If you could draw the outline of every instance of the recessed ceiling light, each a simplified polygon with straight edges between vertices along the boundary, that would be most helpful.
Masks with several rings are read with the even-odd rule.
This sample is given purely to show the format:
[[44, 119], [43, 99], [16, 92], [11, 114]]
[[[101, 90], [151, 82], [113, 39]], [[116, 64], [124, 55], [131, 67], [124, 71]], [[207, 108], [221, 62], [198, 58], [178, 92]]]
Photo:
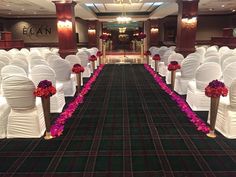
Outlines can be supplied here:
[[8, 7], [11, 5], [9, 4], [5, 5]]
[[34, 12], [32, 13], [37, 14], [37, 12]]
[[234, 9], [233, 8], [232, 12], [235, 12], [236, 10]]
[[221, 5], [222, 8], [226, 7], [224, 6], [226, 5]]
[[21, 9], [23, 11], [26, 9]]
[[212, 11], [215, 9], [211, 8], [208, 10]]
[[95, 6], [91, 3], [86, 3], [84, 4], [88, 7], [92, 7]]

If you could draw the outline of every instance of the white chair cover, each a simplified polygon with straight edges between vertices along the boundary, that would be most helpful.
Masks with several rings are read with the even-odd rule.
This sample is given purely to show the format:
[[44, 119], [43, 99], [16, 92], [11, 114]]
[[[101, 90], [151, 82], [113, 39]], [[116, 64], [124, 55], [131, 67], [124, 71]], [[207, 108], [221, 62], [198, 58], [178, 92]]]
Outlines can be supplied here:
[[24, 62], [23, 60], [15, 59], [12, 61], [11, 60], [11, 65], [14, 65], [19, 67], [23, 69], [25, 69], [23, 70], [27, 73], [25, 74], [28, 74], [28, 63]]
[[214, 55], [212, 56], [213, 55], [206, 57], [203, 61], [203, 63], [210, 62], [217, 62], [215, 63], [220, 64], [220, 60], [219, 56]]
[[[181, 66], [182, 61], [184, 60], [184, 56], [182, 54], [178, 53], [174, 53], [170, 55], [168, 59], [168, 64], [172, 61], [177, 61]], [[171, 72], [167, 70], [166, 77], [166, 83], [169, 84], [171, 83]], [[179, 72], [179, 70], [178, 70], [175, 72]]]
[[91, 68], [90, 63], [88, 59], [88, 55], [84, 52], [77, 52], [76, 56], [80, 59], [81, 63], [81, 64], [84, 68], [85, 70], [82, 75], [84, 77], [90, 77], [91, 75]]
[[7, 103], [5, 97], [1, 96], [0, 97], [0, 139], [4, 138], [6, 137], [7, 127], [8, 116], [10, 112], [10, 107]]
[[[225, 137], [230, 138], [236, 138], [236, 80], [234, 80], [231, 85], [229, 91], [229, 96], [225, 97], [221, 97], [219, 103], [217, 115], [215, 129], [217, 130], [225, 136]], [[209, 122], [209, 115], [208, 117], [208, 124]]]
[[234, 55], [231, 50], [229, 53], [229, 51], [225, 53], [220, 57], [220, 60], [221, 63], [220, 63], [222, 67], [224, 60], [228, 59], [230, 57], [234, 56]]
[[43, 80], [47, 80], [51, 81], [53, 85], [56, 89], [57, 90], [56, 94], [51, 97], [50, 100], [50, 112], [54, 112], [58, 113], [61, 112], [65, 104], [65, 102], [63, 84], [59, 83], [56, 83], [56, 75], [54, 71], [51, 67], [44, 65], [38, 65], [34, 67], [33, 67], [31, 72], [31, 76], [33, 83], [34, 81], [35, 86], [38, 86], [38, 83]]
[[30, 64], [32, 69], [34, 66], [40, 65], [44, 65], [48, 66], [49, 65], [47, 61], [46, 60], [38, 59], [33, 59], [35, 60], [31, 60]]
[[[215, 56], [220, 57], [220, 54], [216, 51], [207, 51], [205, 54], [205, 59], [206, 57]], [[204, 60], [204, 59], [203, 58], [203, 60]]]
[[[79, 57], [76, 56], [78, 55], [69, 55], [64, 58], [66, 59], [64, 60], [69, 61], [71, 67], [71, 71], [72, 69], [75, 63], [76, 64], [81, 64], [81, 62], [79, 58]], [[72, 73], [71, 76], [72, 74], [72, 79], [73, 77], [75, 82], [76, 86], [77, 84], [76, 74]], [[82, 74], [81, 81], [81, 85], [83, 85], [83, 72]]]
[[219, 52], [220, 56], [221, 56], [225, 53], [231, 50], [230, 49], [228, 46], [223, 46], [219, 48]]
[[209, 97], [205, 96], [204, 88], [213, 80], [217, 79], [219, 80], [222, 74], [220, 65], [214, 62], [207, 62], [209, 63], [204, 63], [197, 68], [195, 76], [195, 80], [189, 82], [187, 88], [187, 96], [186, 100], [190, 107], [195, 111], [208, 111], [210, 107], [210, 101]]
[[223, 73], [223, 80], [225, 85], [229, 88], [233, 80], [236, 79], [236, 62], [234, 62], [228, 65], [227, 66], [224, 70]]
[[42, 105], [40, 99], [35, 107], [35, 96], [32, 94], [35, 88], [33, 82], [26, 77], [18, 75], [13, 75], [3, 79], [3, 86], [4, 96], [6, 97], [7, 103], [11, 106], [11, 111], [8, 117], [7, 130], [7, 138], [39, 138], [44, 134], [45, 130], [45, 125], [43, 112]]
[[10, 59], [6, 56], [0, 56], [0, 61], [4, 63], [6, 64], [4, 65], [8, 65], [10, 63]]
[[187, 94], [187, 88], [188, 82], [194, 79], [196, 69], [197, 69], [200, 64], [200, 62], [199, 58], [195, 57], [197, 58], [186, 58], [182, 61], [181, 66], [180, 73], [179, 71], [176, 75], [175, 84], [174, 90], [181, 95]]
[[[159, 64], [158, 68], [159, 66], [159, 74], [162, 76], [166, 76], [167, 71], [168, 59], [171, 54], [175, 53], [175, 52], [169, 49], [170, 50], [166, 50], [164, 54], [161, 58], [161, 62], [160, 60]], [[152, 63], [152, 64], [154, 68], [154, 60]], [[149, 63], [151, 63], [150, 61]]]
[[229, 58], [225, 59], [222, 65], [222, 71], [224, 71], [224, 70], [228, 64], [230, 64], [234, 62], [236, 62], [236, 56], [230, 56], [232, 57], [227, 57]]
[[212, 46], [211, 46], [207, 48], [206, 52], [211, 51], [218, 52], [218, 46], [214, 45]]
[[59, 59], [61, 60], [54, 60], [54, 62], [52, 62], [52, 70], [53, 68], [56, 74], [56, 79], [58, 82], [63, 84], [64, 91], [64, 95], [67, 96], [74, 96], [74, 95], [76, 91], [76, 78], [71, 78], [71, 67], [69, 62], [65, 60]]
[[1, 75], [2, 79], [9, 76], [14, 75], [19, 75], [27, 77], [27, 75], [24, 69], [14, 65], [7, 65], [3, 67], [1, 71]]

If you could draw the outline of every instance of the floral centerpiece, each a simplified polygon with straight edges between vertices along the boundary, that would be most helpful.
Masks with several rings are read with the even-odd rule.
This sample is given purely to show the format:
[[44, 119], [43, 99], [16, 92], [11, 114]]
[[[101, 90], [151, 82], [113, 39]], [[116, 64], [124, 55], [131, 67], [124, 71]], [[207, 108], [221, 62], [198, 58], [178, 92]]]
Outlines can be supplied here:
[[228, 90], [223, 82], [217, 80], [213, 80], [213, 81], [209, 83], [205, 89], [205, 95], [211, 98], [210, 118], [210, 132], [206, 135], [209, 137], [214, 138], [216, 137], [215, 132], [214, 134], [216, 120], [218, 108], [220, 96], [227, 96], [228, 92]]
[[169, 65], [168, 66], [168, 70], [171, 71], [176, 71], [176, 70], [181, 68], [181, 67], [178, 63], [177, 61], [171, 61]]
[[146, 56], [147, 63], [149, 66], [149, 56], [151, 56], [151, 52], [148, 50], [144, 52], [145, 57]]
[[103, 40], [102, 41], [106, 42], [109, 38], [108, 34], [103, 33], [99, 38]]
[[77, 74], [82, 73], [80, 72], [84, 72], [84, 67], [79, 64], [74, 64], [72, 69], [72, 73], [73, 72]]
[[72, 69], [72, 73], [73, 71], [76, 75], [77, 83], [77, 88], [76, 86], [77, 92], [78, 95], [80, 89], [81, 83], [81, 73], [84, 72], [84, 67], [79, 64], [74, 64]]
[[100, 51], [99, 50], [96, 54], [97, 57], [99, 57], [99, 66], [101, 63], [101, 56], [104, 54]]
[[158, 70], [158, 63], [161, 59], [159, 54], [155, 54], [152, 58], [155, 62], [155, 70], [158, 74], [159, 71]]
[[56, 93], [56, 90], [54, 86], [52, 86], [52, 82], [47, 80], [42, 80], [44, 81], [40, 81], [37, 87], [34, 92], [34, 95], [38, 97], [47, 98], [48, 98]]
[[55, 88], [52, 84], [52, 82], [47, 80], [42, 80], [44, 81], [40, 81], [37, 87], [34, 92], [34, 95], [38, 97], [41, 97], [42, 104], [43, 108], [44, 116], [46, 128], [46, 134], [44, 138], [47, 139], [51, 139], [52, 137], [50, 131], [51, 124], [50, 115], [50, 97], [56, 93], [56, 89]]
[[181, 68], [181, 67], [178, 63], [177, 61], [171, 61], [169, 65], [168, 66], [168, 70], [171, 71], [171, 87], [174, 91], [175, 80], [176, 70]]
[[89, 61], [93, 62], [92, 63], [92, 69], [94, 72], [95, 68], [95, 62], [97, 59], [98, 58], [94, 55], [92, 55], [89, 57]]

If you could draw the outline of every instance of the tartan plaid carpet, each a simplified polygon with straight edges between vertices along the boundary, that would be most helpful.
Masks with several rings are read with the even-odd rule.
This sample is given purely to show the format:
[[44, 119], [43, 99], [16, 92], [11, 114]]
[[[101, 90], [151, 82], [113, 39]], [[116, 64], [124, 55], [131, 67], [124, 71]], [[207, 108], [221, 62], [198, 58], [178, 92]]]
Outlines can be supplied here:
[[229, 140], [220, 135], [215, 139], [210, 139], [205, 135], [198, 131], [194, 127], [167, 94], [159, 88], [149, 73], [145, 70], [143, 65], [106, 65], [90, 91], [86, 96], [84, 103], [77, 108], [72, 117], [67, 123], [65, 127], [64, 133], [61, 137], [46, 141], [43, 139], [6, 139], [0, 141], [0, 176], [57, 176], [66, 177], [70, 176], [81, 177], [160, 177], [165, 176], [170, 177], [174, 176], [179, 177], [236, 177], [236, 140]]

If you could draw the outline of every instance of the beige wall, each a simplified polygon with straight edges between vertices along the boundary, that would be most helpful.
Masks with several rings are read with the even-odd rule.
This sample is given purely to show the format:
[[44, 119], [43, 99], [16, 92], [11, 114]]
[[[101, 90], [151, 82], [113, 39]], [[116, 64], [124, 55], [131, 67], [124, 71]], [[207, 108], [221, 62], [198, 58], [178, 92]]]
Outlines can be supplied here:
[[[56, 22], [56, 18], [47, 19], [41, 18], [36, 18], [32, 19], [28, 18], [30, 19], [5, 19], [5, 23], [4, 25], [7, 31], [11, 31], [13, 35], [13, 39], [23, 39], [25, 43], [56, 43], [58, 42], [57, 31]], [[76, 32], [79, 33], [79, 42], [83, 43], [88, 42], [87, 26], [87, 22], [84, 20], [80, 19], [76, 19]]]
[[86, 21], [82, 19], [78, 18], [76, 20], [76, 32], [78, 33], [79, 37], [79, 42], [85, 43], [83, 42], [88, 42], [88, 25]]
[[45, 43], [47, 42], [54, 43], [58, 41], [57, 36], [56, 19], [11, 19], [7, 20], [7, 30], [12, 32], [14, 40], [15, 39], [22, 39], [27, 43]]

